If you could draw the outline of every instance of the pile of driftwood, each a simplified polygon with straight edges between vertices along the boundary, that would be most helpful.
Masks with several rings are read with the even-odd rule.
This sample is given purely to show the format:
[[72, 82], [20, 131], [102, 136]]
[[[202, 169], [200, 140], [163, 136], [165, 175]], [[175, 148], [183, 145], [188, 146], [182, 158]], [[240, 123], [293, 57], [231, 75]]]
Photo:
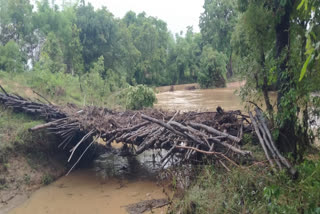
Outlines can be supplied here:
[[256, 107], [255, 109], [256, 115], [254, 116], [250, 111], [249, 113], [255, 132], [264, 151], [265, 155], [273, 169], [274, 170], [276, 170], [276, 167], [274, 163], [275, 162], [278, 168], [281, 170], [285, 167], [287, 168], [292, 175], [295, 175], [297, 171], [295, 170], [286, 158], [282, 156], [282, 155], [279, 151], [274, 142], [270, 131], [268, 127], [267, 128], [267, 123], [263, 115], [263, 113], [260, 109]]
[[[149, 149], [164, 149], [169, 151], [160, 159], [164, 166], [174, 156], [179, 156], [180, 161], [201, 160], [206, 155], [210, 155], [228, 169], [224, 162], [225, 161], [235, 164], [239, 157], [250, 157], [252, 152], [241, 149], [241, 140], [244, 133], [248, 133], [253, 131], [252, 125], [249, 119], [250, 117], [242, 114], [239, 110], [235, 111], [224, 112], [219, 106], [216, 112], [165, 112], [153, 109], [140, 111], [127, 111], [121, 112], [113, 111], [108, 109], [91, 106], [80, 108], [74, 105], [68, 105], [64, 107], [55, 106], [48, 101], [45, 103], [39, 100], [36, 102], [26, 99], [14, 94], [9, 94], [0, 86], [3, 92], [0, 95], [0, 103], [5, 106], [11, 108], [16, 111], [23, 112], [45, 119], [46, 123], [42, 124], [30, 129], [32, 131], [46, 129], [60, 137], [61, 141], [57, 147], [71, 151], [68, 161], [73, 160], [73, 166], [70, 170], [77, 164], [90, 147], [103, 139], [106, 147], [110, 147], [111, 143], [115, 142], [124, 144], [119, 154], [124, 155], [138, 155]], [[250, 115], [259, 137], [262, 131], [264, 143], [270, 151], [274, 151], [277, 156], [273, 156], [278, 165], [278, 161], [287, 166], [285, 160], [274, 148], [270, 141], [270, 134], [267, 128], [260, 125], [257, 129], [257, 122], [259, 115], [254, 118]], [[260, 119], [260, 124], [265, 125]], [[258, 129], [262, 127], [267, 129]], [[270, 163], [273, 163], [269, 157]]]

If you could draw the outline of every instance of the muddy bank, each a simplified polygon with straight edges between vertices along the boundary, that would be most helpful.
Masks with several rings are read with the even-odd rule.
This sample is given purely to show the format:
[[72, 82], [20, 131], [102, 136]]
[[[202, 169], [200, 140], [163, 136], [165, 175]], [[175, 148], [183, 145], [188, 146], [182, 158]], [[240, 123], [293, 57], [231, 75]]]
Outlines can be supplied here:
[[7, 213], [9, 210], [18, 205], [28, 198], [33, 192], [41, 187], [50, 183], [65, 174], [66, 170], [66, 166], [65, 166], [67, 157], [62, 153], [57, 151], [56, 143], [57, 139], [53, 136], [42, 132], [34, 133], [29, 132], [27, 129], [43, 121], [34, 121], [34, 118], [0, 107], [0, 213]]
[[6, 163], [0, 163], [1, 172], [0, 177], [1, 181], [0, 196], [0, 213], [7, 213], [8, 211], [24, 202], [32, 193], [43, 186], [47, 185], [60, 177], [65, 174], [66, 170], [61, 156], [54, 156], [46, 158], [41, 156], [40, 152], [37, 157], [33, 157], [27, 155], [23, 153], [7, 153], [7, 159]]
[[[58, 213], [62, 214], [77, 213], [81, 214], [94, 213], [115, 213], [119, 214], [128, 212], [126, 210], [128, 205], [147, 200], [158, 199], [164, 198], [167, 196], [163, 193], [163, 189], [160, 187], [153, 181], [142, 179], [133, 180], [109, 178], [104, 179], [96, 175], [92, 169], [84, 169], [75, 171], [68, 176], [65, 176], [48, 186], [41, 189], [33, 194], [32, 197], [23, 204], [10, 212], [14, 214]], [[166, 208], [158, 208], [160, 209], [155, 209], [153, 213], [166, 213]]]

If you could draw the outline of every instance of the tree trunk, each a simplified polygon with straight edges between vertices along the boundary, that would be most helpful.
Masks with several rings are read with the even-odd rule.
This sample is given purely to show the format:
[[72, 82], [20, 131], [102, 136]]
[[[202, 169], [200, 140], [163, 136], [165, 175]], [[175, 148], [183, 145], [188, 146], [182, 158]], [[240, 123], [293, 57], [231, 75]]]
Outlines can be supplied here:
[[231, 52], [229, 59], [229, 61], [227, 65], [227, 75], [226, 73], [227, 79], [228, 79], [232, 77], [233, 76], [232, 61], [232, 54]]
[[[278, 145], [281, 151], [286, 152], [292, 152], [294, 156], [296, 156], [297, 150], [297, 138], [295, 130], [295, 126], [297, 119], [295, 112], [290, 109], [286, 108], [287, 107], [293, 108], [296, 104], [293, 98], [285, 97], [292, 88], [295, 88], [295, 84], [293, 82], [293, 75], [288, 69], [287, 64], [289, 60], [290, 40], [289, 29], [290, 31], [290, 16], [292, 12], [295, 0], [290, 0], [292, 1], [288, 1], [284, 7], [278, 5], [276, 7], [279, 11], [283, 10], [283, 14], [280, 19], [276, 26], [276, 59], [280, 59], [283, 58], [278, 68], [278, 75], [277, 80], [278, 94], [277, 101], [278, 113], [283, 121], [282, 125], [279, 130]], [[284, 101], [287, 102], [285, 107], [282, 105]], [[286, 114], [286, 117], [283, 116]]]
[[[266, 106], [267, 110], [270, 115], [272, 115], [273, 111], [273, 108], [270, 102], [269, 96], [268, 93], [268, 82], [267, 75], [265, 69], [265, 55], [263, 50], [261, 50], [261, 64], [263, 71], [264, 69], [263, 76], [263, 81], [262, 90]], [[273, 118], [272, 121], [273, 123]]]

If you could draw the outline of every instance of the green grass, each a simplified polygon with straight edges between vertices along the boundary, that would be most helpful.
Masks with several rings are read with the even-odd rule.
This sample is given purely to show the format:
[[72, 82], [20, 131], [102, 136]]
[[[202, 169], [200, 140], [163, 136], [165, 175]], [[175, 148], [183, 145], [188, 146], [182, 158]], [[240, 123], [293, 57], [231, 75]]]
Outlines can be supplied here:
[[0, 83], [8, 93], [16, 93], [23, 97], [34, 99], [44, 100], [34, 93], [32, 91], [34, 90], [42, 95], [52, 102], [56, 104], [60, 104], [73, 103], [79, 105], [83, 105], [84, 101], [83, 94], [81, 93], [79, 81], [76, 77], [71, 76], [62, 74], [39, 74], [35, 72], [25, 72], [21, 74], [13, 74], [1, 71], [0, 72]]
[[40, 120], [36, 120], [25, 114], [21, 113], [15, 113], [11, 111], [13, 110], [7, 109], [3, 108], [5, 107], [0, 107], [0, 149], [3, 150], [7, 149], [11, 149], [18, 144], [24, 144], [31, 141], [34, 136], [29, 132], [28, 133], [28, 129], [42, 123], [44, 122]]
[[233, 168], [231, 172], [227, 172], [223, 169], [216, 168], [212, 166], [204, 166], [199, 169], [199, 175], [189, 189], [183, 195], [182, 200], [175, 200], [171, 213], [176, 213], [180, 211], [180, 213], [258, 213], [288, 213], [292, 214], [299, 213], [320, 213], [320, 160], [307, 160], [297, 166], [299, 177], [297, 180], [293, 180], [284, 172], [280, 172], [276, 174], [272, 174], [269, 169], [264, 167], [238, 168]]
[[39, 124], [45, 123], [44, 121], [27, 115], [22, 113], [14, 112], [10, 109], [6, 109], [0, 106], [0, 163], [2, 163], [2, 167], [9, 166], [8, 161], [8, 156], [14, 152], [23, 154], [31, 168], [36, 169], [38, 166], [48, 162], [48, 157], [46, 153], [49, 151], [53, 151], [57, 150], [55, 142], [55, 136], [49, 135], [44, 131], [30, 132], [29, 129]]
[[249, 213], [264, 213], [266, 206], [263, 202], [263, 187], [267, 185], [266, 177], [262, 176], [256, 177], [255, 173], [251, 173], [250, 171], [243, 171], [239, 169], [234, 169], [229, 173], [222, 169], [216, 169], [212, 166], [206, 166], [199, 169], [199, 175], [195, 182], [184, 194], [183, 200], [176, 202], [172, 213], [179, 211], [183, 213], [240, 213], [244, 211], [249, 211]]
[[52, 102], [58, 105], [64, 105], [68, 103], [72, 103], [79, 106], [88, 105], [94, 105], [114, 109], [123, 110], [127, 108], [132, 109], [152, 106], [156, 100], [155, 95], [152, 89], [142, 85], [130, 87], [127, 83], [120, 84], [119, 86], [112, 80], [103, 80], [100, 76], [90, 75], [83, 75], [80, 80], [78, 76], [72, 76], [71, 74], [59, 73], [53, 73], [46, 71], [41, 71], [37, 70], [25, 72], [20, 74], [14, 74], [5, 72], [0, 70], [0, 83], [7, 92], [11, 93], [15, 93], [23, 97], [30, 98], [34, 100], [39, 99], [45, 102], [44, 99], [33, 93], [33, 90], [39, 93]]

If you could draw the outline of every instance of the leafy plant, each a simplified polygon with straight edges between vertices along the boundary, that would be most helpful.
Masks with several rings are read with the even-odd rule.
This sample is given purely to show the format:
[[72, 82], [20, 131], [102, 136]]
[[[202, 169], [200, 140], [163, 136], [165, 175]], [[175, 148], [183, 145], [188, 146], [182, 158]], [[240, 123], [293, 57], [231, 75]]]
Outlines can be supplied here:
[[153, 105], [156, 101], [156, 97], [154, 91], [150, 88], [144, 85], [138, 85], [136, 86], [131, 86], [127, 89], [126, 96], [126, 109], [137, 110], [141, 109], [145, 107], [152, 107]]
[[42, 181], [43, 186], [44, 185], [48, 185], [54, 181], [54, 180], [53, 176], [49, 174], [45, 174], [44, 176], [43, 174], [42, 180], [41, 178]]
[[226, 73], [226, 56], [218, 51], [214, 50], [209, 46], [205, 46], [202, 53], [201, 58], [201, 67], [200, 72], [198, 75], [198, 81], [201, 87], [202, 88], [221, 87], [225, 87], [226, 83], [225, 79]]

